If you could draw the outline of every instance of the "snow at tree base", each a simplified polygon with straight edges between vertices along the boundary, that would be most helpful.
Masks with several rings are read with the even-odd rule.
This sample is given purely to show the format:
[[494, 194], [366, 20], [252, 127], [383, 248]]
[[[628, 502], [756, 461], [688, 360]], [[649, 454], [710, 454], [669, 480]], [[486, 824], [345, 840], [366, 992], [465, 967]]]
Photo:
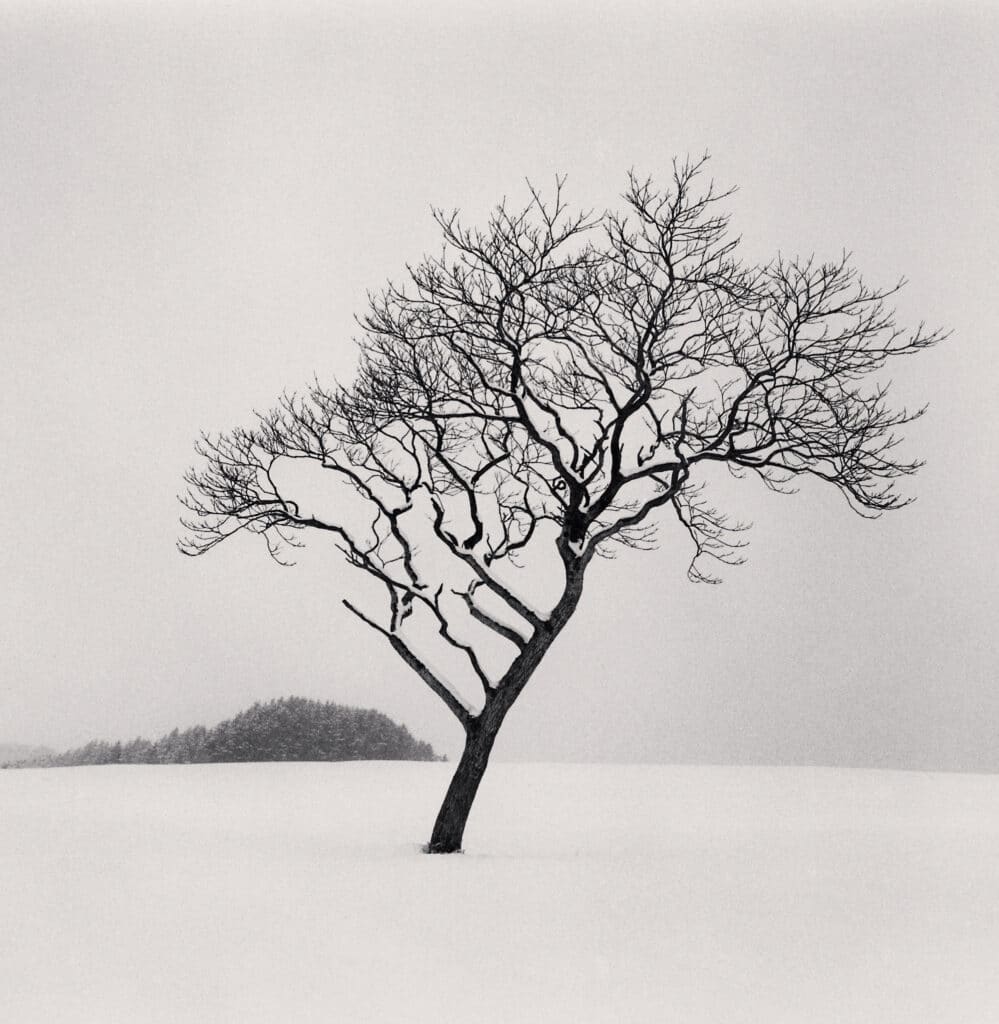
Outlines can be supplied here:
[[0, 773], [0, 1019], [18, 1024], [138, 1021], [148, 1024], [319, 1024], [646, 1022], [757, 1024], [974, 1024], [999, 1019], [999, 777], [837, 769], [495, 764], [484, 783], [459, 857], [422, 856], [427, 817], [449, 782], [447, 763], [108, 766]]

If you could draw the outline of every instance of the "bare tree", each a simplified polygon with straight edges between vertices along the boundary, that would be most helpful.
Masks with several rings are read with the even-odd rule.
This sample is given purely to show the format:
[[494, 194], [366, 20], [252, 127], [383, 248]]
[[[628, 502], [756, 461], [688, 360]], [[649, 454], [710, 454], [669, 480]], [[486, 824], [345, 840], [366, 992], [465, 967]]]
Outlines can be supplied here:
[[[845, 256], [833, 262], [779, 258], [762, 267], [741, 263], [714, 183], [704, 183], [704, 160], [675, 164], [668, 188], [630, 175], [623, 213], [574, 214], [564, 202], [562, 181], [547, 199], [532, 187], [525, 207], [498, 206], [483, 229], [465, 227], [456, 212], [433, 211], [444, 238], [441, 253], [408, 267], [406, 281], [372, 296], [361, 326], [359, 370], [351, 387], [315, 385], [302, 394], [287, 395], [252, 427], [199, 441], [200, 466], [187, 473], [185, 554], [199, 555], [239, 531], [260, 532], [279, 561], [305, 528], [328, 533], [350, 563], [384, 588], [385, 605], [379, 613], [345, 599], [346, 608], [385, 640], [465, 729], [465, 748], [433, 828], [429, 852], [456, 852], [497, 733], [511, 707], [580, 603], [588, 565], [617, 546], [649, 550], [663, 519], [686, 533], [692, 545], [691, 579], [712, 582], [711, 564], [739, 562], [740, 532], [703, 494], [705, 470], [715, 462], [781, 491], [797, 477], [812, 476], [835, 485], [858, 513], [872, 517], [907, 504], [894, 485], [920, 465], [897, 457], [898, 429], [921, 413], [891, 409], [879, 373], [888, 359], [934, 345], [941, 332], [898, 330], [887, 291], [867, 286]], [[329, 514], [283, 469], [300, 459], [333, 475], [369, 511], [364, 519], [348, 501]], [[557, 597], [540, 607], [524, 593], [516, 571], [529, 558], [557, 581]], [[462, 659], [467, 680], [431, 667], [444, 649]], [[486, 656], [491, 639], [505, 657]], [[476, 700], [466, 698], [468, 679], [476, 686]]]

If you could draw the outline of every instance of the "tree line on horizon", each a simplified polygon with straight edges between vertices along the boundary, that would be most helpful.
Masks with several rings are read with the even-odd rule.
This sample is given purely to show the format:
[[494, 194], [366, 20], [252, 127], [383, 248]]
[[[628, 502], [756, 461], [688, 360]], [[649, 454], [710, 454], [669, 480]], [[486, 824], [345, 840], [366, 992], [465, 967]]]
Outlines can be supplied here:
[[381, 712], [298, 697], [285, 697], [259, 703], [210, 729], [200, 725], [182, 731], [177, 728], [154, 741], [139, 737], [126, 743], [97, 740], [64, 752], [7, 763], [1, 767], [60, 767], [113, 764], [165, 764], [300, 761], [399, 760], [431, 761], [440, 760], [429, 743], [415, 739], [405, 725], [398, 724]]

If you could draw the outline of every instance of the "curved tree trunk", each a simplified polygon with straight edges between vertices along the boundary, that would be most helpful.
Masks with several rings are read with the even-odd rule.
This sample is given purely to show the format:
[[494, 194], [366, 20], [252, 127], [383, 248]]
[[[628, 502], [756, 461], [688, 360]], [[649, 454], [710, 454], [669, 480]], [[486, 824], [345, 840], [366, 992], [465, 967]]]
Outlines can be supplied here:
[[562, 597], [542, 631], [536, 633], [523, 649], [496, 688], [488, 696], [481, 714], [467, 723], [465, 747], [436, 819], [431, 838], [425, 849], [428, 853], [460, 853], [465, 826], [488, 761], [497, 734], [508, 712], [560, 632], [575, 610], [582, 594], [584, 563], [567, 563], [567, 582]]
[[429, 853], [449, 853], [460, 852], [465, 825], [485, 770], [502, 718], [488, 725], [480, 720], [473, 721], [466, 734], [465, 747], [438, 814], [430, 842], [425, 849]]

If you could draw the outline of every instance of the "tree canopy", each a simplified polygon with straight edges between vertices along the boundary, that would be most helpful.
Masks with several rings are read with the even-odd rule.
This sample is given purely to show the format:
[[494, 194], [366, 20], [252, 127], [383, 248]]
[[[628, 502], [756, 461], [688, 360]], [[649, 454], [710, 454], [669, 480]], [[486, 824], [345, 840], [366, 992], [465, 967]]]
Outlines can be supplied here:
[[[443, 240], [441, 251], [407, 267], [406, 278], [372, 295], [360, 323], [358, 371], [351, 385], [314, 385], [284, 398], [250, 427], [201, 438], [201, 463], [187, 474], [185, 554], [201, 554], [237, 532], [259, 533], [281, 561], [306, 529], [331, 535], [348, 562], [382, 587], [386, 602], [379, 612], [345, 599], [348, 609], [384, 637], [486, 751], [503, 717], [578, 604], [587, 567], [594, 556], [655, 547], [657, 531], [670, 523], [690, 537], [690, 578], [713, 583], [717, 564], [739, 562], [744, 528], [713, 503], [705, 486], [709, 467], [720, 464], [780, 492], [805, 476], [833, 484], [860, 515], [875, 516], [908, 503], [896, 485], [920, 464], [899, 454], [900, 428], [922, 412], [893, 407], [880, 372], [888, 361], [935, 344], [942, 332], [898, 327], [889, 301], [896, 289], [868, 286], [846, 254], [832, 261], [780, 256], [762, 265], [742, 261], [723, 206], [730, 194], [704, 179], [704, 160], [677, 162], [666, 187], [630, 174], [622, 212], [573, 211], [560, 179], [549, 197], [531, 186], [524, 206], [498, 205], [483, 227], [467, 227], [456, 211], [434, 210]], [[559, 598], [547, 609], [519, 588], [516, 570], [527, 559], [549, 559], [559, 583]], [[431, 640], [459, 653], [482, 695], [472, 704], [432, 665]], [[324, 472], [352, 498], [323, 504], [290, 467], [300, 463]], [[508, 663], [494, 672], [483, 662], [479, 630], [507, 642]]]

